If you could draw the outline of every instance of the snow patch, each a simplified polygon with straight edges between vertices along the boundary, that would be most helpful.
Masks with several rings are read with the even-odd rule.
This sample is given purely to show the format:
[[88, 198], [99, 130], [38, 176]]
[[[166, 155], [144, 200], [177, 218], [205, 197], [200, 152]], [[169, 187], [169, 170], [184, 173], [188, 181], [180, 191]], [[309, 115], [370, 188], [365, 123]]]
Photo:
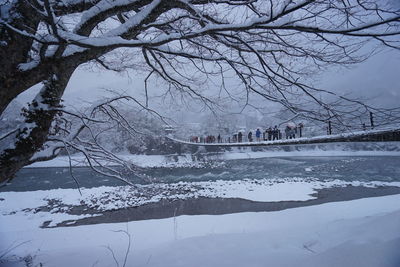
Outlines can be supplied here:
[[400, 195], [371, 198], [284, 210], [276, 212], [250, 212], [222, 215], [179, 216], [174, 218], [81, 226], [50, 229], [14, 229], [13, 223], [29, 226], [31, 222], [25, 217], [0, 217], [0, 251], [4, 251], [12, 245], [19, 244], [25, 241], [30, 241], [17, 247], [3, 258], [32, 256], [36, 266], [43, 262], [47, 266], [115, 266], [114, 259], [105, 247], [110, 246], [120, 263], [124, 258], [128, 240], [120, 231], [127, 231], [132, 238], [133, 246], [128, 256], [127, 266], [217, 266], [221, 267], [258, 266], [293, 266], [303, 267], [316, 266], [335, 266], [394, 267], [399, 262], [398, 249], [400, 237], [400, 211], [399, 207]]
[[[400, 182], [362, 182], [356, 181], [348, 182], [339, 180], [321, 181], [317, 179], [291, 178], [284, 179], [270, 179], [229, 181], [223, 180], [200, 182], [182, 182], [167, 184], [160, 184], [140, 185], [133, 187], [129, 186], [109, 187], [104, 186], [90, 189], [81, 188], [82, 195], [75, 189], [66, 189], [44, 190], [25, 192], [0, 192], [0, 208], [2, 217], [28, 216], [32, 222], [30, 226], [35, 228], [48, 221], [53, 221], [52, 226], [62, 221], [78, 219], [94, 215], [82, 215], [78, 216], [69, 214], [70, 209], [74, 207], [81, 207], [94, 210], [95, 213], [145, 205], [162, 201], [170, 201], [204, 197], [205, 198], [237, 198], [261, 202], [296, 201], [304, 201], [317, 198], [312, 195], [319, 189], [336, 187], [355, 186], [373, 187], [384, 186], [395, 186], [400, 187]], [[17, 227], [26, 227], [26, 225], [13, 225]]]

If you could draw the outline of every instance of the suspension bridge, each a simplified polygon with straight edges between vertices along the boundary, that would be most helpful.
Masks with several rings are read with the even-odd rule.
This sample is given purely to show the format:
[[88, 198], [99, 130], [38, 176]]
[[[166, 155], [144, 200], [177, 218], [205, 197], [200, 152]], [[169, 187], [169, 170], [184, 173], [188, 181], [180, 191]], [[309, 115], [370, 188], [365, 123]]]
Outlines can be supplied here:
[[291, 139], [285, 139], [270, 141], [237, 142], [225, 143], [214, 143], [192, 142], [187, 141], [172, 137], [171, 135], [168, 135], [167, 138], [174, 142], [175, 142], [192, 146], [232, 147], [247, 147], [270, 146], [292, 145], [313, 144], [325, 143], [346, 142], [387, 142], [400, 141], [400, 128], [393, 128], [395, 129], [390, 129], [370, 130], [353, 132], [319, 136], [310, 137], [306, 137]]

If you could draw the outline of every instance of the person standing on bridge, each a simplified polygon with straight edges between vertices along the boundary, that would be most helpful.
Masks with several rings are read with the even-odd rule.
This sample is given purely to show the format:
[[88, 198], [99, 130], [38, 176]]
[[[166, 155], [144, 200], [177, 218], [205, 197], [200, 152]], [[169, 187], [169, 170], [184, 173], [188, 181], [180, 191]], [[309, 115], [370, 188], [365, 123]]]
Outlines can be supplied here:
[[242, 132], [239, 131], [238, 136], [238, 142], [241, 143], [242, 141], [242, 136], [243, 138]]
[[290, 130], [291, 130], [289, 126], [287, 125], [285, 129], [285, 133], [286, 139], [289, 139], [290, 135]]
[[276, 140], [278, 140], [279, 137], [278, 136], [279, 134], [277, 126], [275, 125], [274, 129], [272, 131], [273, 141]]
[[300, 123], [298, 124], [299, 134], [300, 139], [302, 136], [302, 130], [304, 126], [303, 123]]
[[272, 139], [272, 129], [273, 128], [269, 127], [266, 132], [267, 132], [268, 137], [268, 141], [271, 141]]
[[218, 143], [222, 143], [221, 140], [221, 138], [220, 133], [217, 137], [217, 141]]
[[261, 132], [259, 128], [257, 128], [256, 133], [256, 141], [259, 142], [261, 141]]
[[248, 134], [248, 141], [251, 142], [253, 141], [252, 137], [252, 133], [251, 130]]

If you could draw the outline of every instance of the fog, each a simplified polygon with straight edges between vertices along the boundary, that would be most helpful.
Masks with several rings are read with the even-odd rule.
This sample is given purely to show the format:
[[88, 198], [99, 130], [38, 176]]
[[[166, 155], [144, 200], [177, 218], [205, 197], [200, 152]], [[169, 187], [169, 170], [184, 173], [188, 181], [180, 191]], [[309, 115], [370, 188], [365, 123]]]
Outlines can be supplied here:
[[[359, 64], [348, 66], [332, 67], [310, 76], [307, 80], [320, 88], [326, 89], [341, 95], [361, 100], [376, 107], [398, 107], [400, 102], [400, 85], [398, 76], [400, 67], [400, 51], [385, 49]], [[64, 104], [69, 107], [78, 109], [102, 98], [114, 95], [110, 91], [133, 96], [140, 101], [145, 102], [144, 80], [146, 75], [134, 71], [118, 73], [106, 70], [90, 65], [84, 65], [75, 72], [70, 81], [64, 95]], [[170, 99], [162, 94], [166, 91], [166, 84], [159, 81], [149, 84], [149, 106], [172, 120], [182, 123], [207, 121], [213, 113], [198, 101], [194, 101], [189, 97], [185, 97], [182, 103], [180, 96], [175, 99]], [[259, 118], [273, 116], [281, 110], [281, 106], [259, 97], [250, 96], [251, 104], [247, 107], [245, 101], [236, 102], [232, 101], [221, 103], [221, 107], [215, 110], [215, 114], [221, 115], [242, 113], [240, 124], [245, 124], [247, 116]], [[18, 97], [19, 103], [28, 103], [37, 92], [40, 86], [35, 86]], [[213, 99], [218, 94], [220, 89], [210, 83], [203, 93]], [[230, 89], [238, 91], [237, 84], [229, 84]]]

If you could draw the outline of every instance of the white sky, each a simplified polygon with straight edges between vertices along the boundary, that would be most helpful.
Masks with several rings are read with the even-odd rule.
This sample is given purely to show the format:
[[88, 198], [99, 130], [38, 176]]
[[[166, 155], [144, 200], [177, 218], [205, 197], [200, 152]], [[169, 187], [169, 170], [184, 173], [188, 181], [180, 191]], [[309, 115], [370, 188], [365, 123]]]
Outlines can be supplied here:
[[[400, 68], [400, 53], [396, 51], [386, 51], [378, 54], [358, 65], [347, 68], [333, 69], [330, 71], [322, 73], [315, 77], [317, 85], [339, 93], [350, 93], [354, 97], [359, 97], [367, 99], [370, 103], [381, 106], [400, 106], [400, 84], [399, 80]], [[78, 107], [80, 102], [85, 101], [93, 101], [107, 94], [106, 89], [114, 89], [120, 92], [126, 91], [126, 93], [139, 97], [143, 97], [144, 93], [144, 89], [143, 76], [129, 77], [125, 75], [116, 74], [109, 71], [96, 72], [81, 68], [73, 76], [69, 84], [64, 97], [66, 104], [72, 104]], [[150, 101], [153, 105], [158, 106], [160, 99]], [[170, 108], [160, 105], [164, 112]], [[150, 88], [151, 91], [156, 92], [160, 90], [157, 88]], [[179, 110], [175, 106], [173, 110]], [[270, 104], [265, 102], [266, 105]]]
[[[350, 68], [333, 68], [329, 71], [321, 73], [313, 78], [318, 86], [328, 89], [335, 92], [344, 94], [351, 93], [351, 97], [367, 99], [370, 104], [387, 107], [400, 106], [400, 84], [399, 80], [400, 68], [400, 52], [391, 50], [382, 52], [372, 57], [361, 64], [355, 65]], [[110, 71], [90, 70], [86, 67], [78, 69], [74, 74], [68, 85], [64, 96], [65, 104], [68, 106], [80, 107], [82, 103], [95, 101], [110, 94], [105, 90], [111, 89], [143, 99], [144, 91], [144, 75], [127, 74], [117, 74]], [[190, 108], [161, 103], [161, 98], [150, 100], [150, 105], [161, 111], [165, 115], [184, 121], [196, 121], [201, 120], [199, 113], [200, 107], [194, 104], [189, 104]], [[25, 103], [29, 101], [32, 96], [36, 94], [37, 90], [30, 90], [18, 98], [20, 102]], [[258, 100], [257, 105], [274, 106], [276, 105], [262, 100]], [[153, 83], [153, 87], [149, 89], [152, 92], [160, 92], [159, 86]], [[244, 112], [255, 113], [249, 109]], [[231, 112], [237, 112], [237, 108]]]
[[339, 70], [332, 70], [331, 72], [321, 74], [321, 85], [333, 91], [347, 93], [351, 92], [354, 97], [363, 97], [368, 98], [370, 102], [376, 105], [389, 106], [400, 106], [400, 84], [399, 80], [400, 68], [400, 52], [394, 51], [385, 51], [374, 56], [365, 62], [349, 69], [343, 68]]

